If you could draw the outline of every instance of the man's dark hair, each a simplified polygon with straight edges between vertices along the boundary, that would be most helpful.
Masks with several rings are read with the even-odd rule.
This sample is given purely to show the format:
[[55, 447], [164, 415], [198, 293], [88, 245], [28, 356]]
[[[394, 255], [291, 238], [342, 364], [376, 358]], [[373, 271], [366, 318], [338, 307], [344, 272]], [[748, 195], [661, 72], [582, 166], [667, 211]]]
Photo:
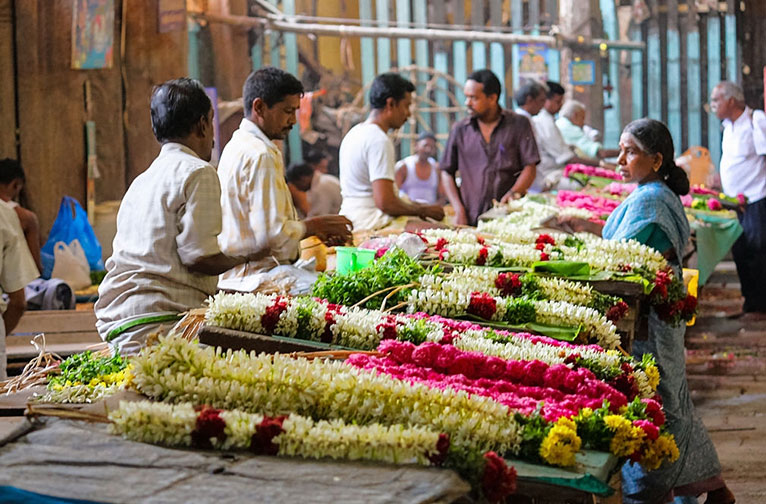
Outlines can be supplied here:
[[304, 162], [313, 165], [319, 164], [322, 160], [331, 158], [329, 154], [326, 150], [318, 148], [310, 148], [307, 152], [303, 157]]
[[417, 138], [417, 142], [419, 142], [423, 140], [430, 139], [434, 141], [436, 141], [436, 139], [435, 135], [431, 132], [428, 131], [424, 131], [419, 134]]
[[547, 81], [546, 84], [548, 88], [547, 98], [553, 98], [556, 96], [560, 96], [565, 95], [565, 89], [557, 82], [551, 81]]
[[200, 120], [208, 115], [212, 107], [211, 102], [200, 82], [189, 78], [172, 79], [154, 87], [151, 99], [151, 114], [152, 128], [155, 136], [159, 142], [163, 143], [188, 136]]
[[10, 158], [5, 158], [0, 161], [0, 184], [8, 184], [20, 178], [23, 183], [26, 180], [24, 171], [18, 161]]
[[309, 164], [305, 163], [299, 163], [290, 165], [286, 172], [286, 178], [288, 182], [295, 183], [300, 179], [304, 177], [313, 177], [314, 170]]
[[276, 104], [284, 100], [286, 96], [293, 95], [303, 95], [304, 91], [302, 83], [293, 75], [278, 68], [272, 67], [264, 67], [250, 73], [245, 82], [243, 89], [244, 112], [246, 117], [249, 117], [252, 109], [252, 105], [256, 98], [261, 98], [269, 109]]
[[483, 93], [486, 95], [496, 94], [499, 99], [502, 89], [500, 81], [496, 75], [490, 69], [483, 69], [471, 73], [466, 80], [472, 80], [483, 85]]
[[369, 92], [369, 98], [370, 104], [373, 109], [381, 109], [385, 108], [388, 98], [393, 98], [396, 103], [404, 98], [407, 92], [414, 92], [415, 88], [414, 84], [397, 73], [389, 72], [377, 76], [372, 83]]
[[535, 99], [542, 93], [547, 93], [547, 86], [539, 82], [533, 80], [529, 80], [517, 89], [514, 94], [514, 99], [519, 107], [523, 107], [527, 102], [528, 99]]

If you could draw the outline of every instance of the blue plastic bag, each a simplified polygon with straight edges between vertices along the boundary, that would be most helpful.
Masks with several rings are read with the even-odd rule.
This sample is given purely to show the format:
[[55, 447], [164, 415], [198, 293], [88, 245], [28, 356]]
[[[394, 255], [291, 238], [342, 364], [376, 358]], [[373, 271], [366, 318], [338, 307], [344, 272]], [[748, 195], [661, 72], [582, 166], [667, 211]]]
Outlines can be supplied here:
[[54, 247], [57, 242], [62, 241], [68, 244], [77, 239], [80, 243], [88, 260], [91, 271], [100, 271], [104, 269], [101, 246], [87, 218], [87, 214], [77, 200], [68, 196], [63, 196], [57, 217], [50, 232], [48, 239], [41, 250], [41, 258], [43, 265], [43, 278], [50, 278], [54, 263]]

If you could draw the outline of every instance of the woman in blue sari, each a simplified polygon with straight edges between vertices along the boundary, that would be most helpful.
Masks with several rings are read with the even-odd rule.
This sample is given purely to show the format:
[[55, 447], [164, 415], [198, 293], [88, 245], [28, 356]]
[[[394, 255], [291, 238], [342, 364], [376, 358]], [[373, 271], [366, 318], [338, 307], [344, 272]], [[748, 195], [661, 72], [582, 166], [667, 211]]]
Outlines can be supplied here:
[[[674, 435], [680, 454], [679, 460], [649, 473], [638, 464], [627, 462], [622, 469], [623, 502], [627, 504], [651, 504], [669, 502], [674, 498], [676, 503], [696, 503], [698, 494], [707, 493], [705, 504], [731, 504], [736, 500], [722, 478], [720, 465], [715, 448], [691, 401], [686, 376], [684, 344], [685, 323], [673, 326], [660, 320], [653, 307], [649, 314], [649, 338], [645, 341], [634, 341], [632, 351], [639, 360], [642, 354], [649, 353], [656, 358], [661, 377], [658, 391], [662, 398], [667, 419], [666, 428]], [[674, 163], [672, 138], [664, 123], [650, 119], [639, 119], [628, 124], [621, 135], [618, 171], [626, 182], [638, 183], [637, 189], [610, 215], [601, 233], [607, 239], [634, 239], [663, 253], [678, 277], [682, 278], [681, 258], [690, 233], [688, 222], [679, 196], [689, 192], [689, 182], [685, 172]], [[590, 226], [569, 221], [572, 226], [583, 230], [596, 231]]]

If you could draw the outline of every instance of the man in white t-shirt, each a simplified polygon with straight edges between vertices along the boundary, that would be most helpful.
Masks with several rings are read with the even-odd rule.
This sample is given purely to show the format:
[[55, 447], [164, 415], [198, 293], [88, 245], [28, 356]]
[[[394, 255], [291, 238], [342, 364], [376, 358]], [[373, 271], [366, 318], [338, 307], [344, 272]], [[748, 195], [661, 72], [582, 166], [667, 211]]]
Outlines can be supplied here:
[[549, 81], [545, 83], [548, 89], [543, 108], [531, 120], [533, 124], [538, 148], [541, 160], [537, 167], [535, 181], [528, 192], [540, 192], [555, 189], [575, 189], [582, 186], [573, 181], [563, 178], [563, 170], [567, 164], [576, 163], [598, 166], [599, 160], [595, 159], [578, 157], [573, 150], [565, 141], [556, 124], [555, 116], [561, 109], [564, 101], [565, 89], [557, 82]]
[[745, 103], [743, 90], [736, 84], [724, 81], [715, 87], [711, 96], [711, 111], [723, 121], [722, 154], [720, 165], [720, 172], [722, 187], [725, 194], [732, 197], [742, 194], [747, 198], [747, 204], [738, 215], [744, 231], [732, 248], [732, 252], [740, 280], [742, 294], [745, 299], [743, 309], [743, 318], [747, 320], [766, 320], [766, 226], [766, 115], [763, 111], [750, 109]]
[[339, 155], [341, 193], [343, 198], [340, 213], [350, 219], [356, 230], [375, 230], [391, 225], [395, 220], [404, 227], [409, 219], [398, 219], [411, 217], [425, 219], [441, 220], [445, 216], [441, 206], [406, 202], [399, 198], [395, 183], [395, 155], [393, 143], [387, 134], [389, 130], [401, 128], [409, 116], [414, 85], [397, 73], [386, 73], [376, 77], [370, 88], [369, 100], [372, 110], [366, 121], [355, 126], [348, 132], [341, 143]]
[[[6, 379], [6, 366], [5, 343], [6, 334], [10, 334], [26, 309], [26, 301], [24, 287], [30, 282], [39, 276], [38, 270], [26, 244], [19, 220], [14, 210], [4, 204], [0, 203], [0, 381]], [[9, 298], [7, 304], [3, 300], [3, 293]]]
[[439, 163], [434, 157], [437, 153], [436, 138], [432, 132], [421, 132], [417, 139], [415, 154], [405, 157], [396, 164], [396, 184], [400, 190], [400, 194], [404, 194], [412, 201], [428, 204], [443, 204], [446, 200], [441, 185]]

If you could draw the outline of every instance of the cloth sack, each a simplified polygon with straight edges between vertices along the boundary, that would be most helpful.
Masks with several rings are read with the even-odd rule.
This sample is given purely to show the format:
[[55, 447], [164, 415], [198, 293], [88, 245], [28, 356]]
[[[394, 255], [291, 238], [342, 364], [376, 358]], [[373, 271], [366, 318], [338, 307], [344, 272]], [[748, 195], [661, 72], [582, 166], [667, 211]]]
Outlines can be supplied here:
[[88, 260], [82, 247], [76, 238], [68, 245], [62, 241], [57, 242], [54, 247], [54, 264], [51, 277], [64, 280], [72, 289], [76, 290], [85, 288], [91, 286], [90, 271]]

